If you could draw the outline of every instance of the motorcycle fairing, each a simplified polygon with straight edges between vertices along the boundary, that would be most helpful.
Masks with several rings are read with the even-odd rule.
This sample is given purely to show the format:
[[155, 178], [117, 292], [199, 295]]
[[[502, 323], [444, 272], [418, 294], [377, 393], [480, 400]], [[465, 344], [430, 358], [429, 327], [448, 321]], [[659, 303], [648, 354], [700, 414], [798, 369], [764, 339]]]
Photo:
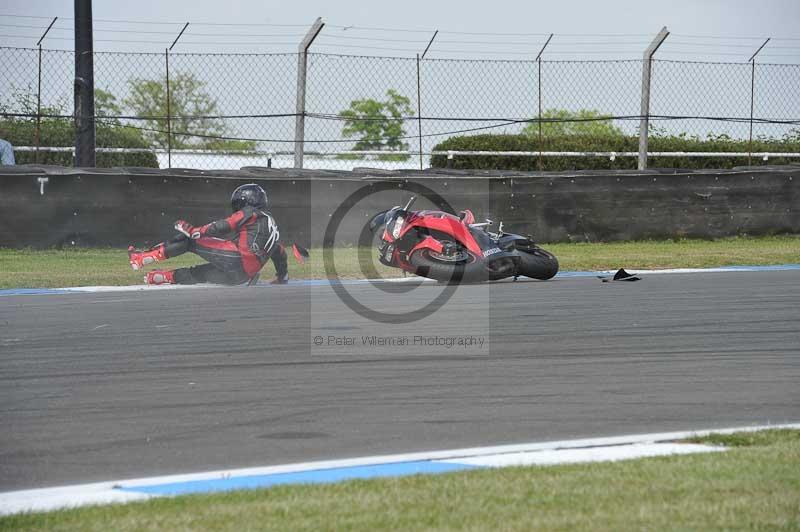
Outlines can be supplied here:
[[457, 241], [478, 257], [482, 257], [482, 249], [478, 244], [469, 228], [456, 216], [440, 211], [419, 211], [408, 218], [405, 225], [402, 229], [400, 239], [404, 236], [413, 228], [425, 228], [451, 235]]
[[415, 252], [422, 249], [429, 249], [437, 253], [442, 253], [443, 249], [443, 244], [431, 236], [426, 236], [423, 240], [413, 247], [406, 255], [410, 256]]
[[379, 227], [385, 226], [388, 220], [387, 216], [392, 209], [382, 211], [373, 216], [369, 223], [369, 227], [370, 231], [374, 233]]
[[524, 251], [530, 249], [537, 247], [533, 241], [526, 237], [517, 234], [505, 233], [498, 240], [500, 247], [504, 249], [519, 249]]

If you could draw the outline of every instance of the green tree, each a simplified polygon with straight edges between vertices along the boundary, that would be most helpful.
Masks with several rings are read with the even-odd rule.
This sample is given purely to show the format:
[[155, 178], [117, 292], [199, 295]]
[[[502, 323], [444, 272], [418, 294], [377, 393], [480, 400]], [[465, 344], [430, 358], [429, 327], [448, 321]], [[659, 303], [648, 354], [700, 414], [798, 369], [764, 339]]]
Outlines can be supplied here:
[[[408, 149], [408, 144], [401, 139], [406, 135], [402, 118], [414, 116], [410, 100], [393, 89], [389, 89], [386, 93], [386, 100], [363, 99], [352, 101], [349, 108], [340, 112], [339, 116], [346, 119], [341, 134], [346, 138], [359, 137], [352, 150], [399, 151]], [[389, 155], [381, 157], [401, 160], [408, 160], [408, 155]]]
[[[122, 115], [122, 110], [115, 95], [108, 91], [96, 87], [94, 91], [95, 109], [95, 115], [98, 117], [114, 117]], [[117, 117], [103, 120], [106, 122], [120, 123]]]
[[[581, 109], [576, 112], [560, 109], [547, 109], [542, 114], [542, 118], [548, 120], [542, 123], [542, 136], [547, 137], [559, 137], [579, 135], [597, 137], [615, 137], [624, 135], [623, 131], [613, 125], [610, 115], [605, 115], [596, 110]], [[525, 136], [538, 137], [539, 133], [539, 123], [530, 123], [521, 131]]]
[[[69, 147], [75, 144], [75, 131], [68, 104], [63, 100], [41, 106], [42, 115], [49, 115], [40, 120], [39, 144], [43, 149], [37, 154], [32, 151], [16, 151], [17, 164], [34, 163], [73, 166], [73, 156], [70, 152], [46, 150], [50, 147]], [[0, 112], [27, 113], [32, 117], [0, 117], [0, 129], [7, 140], [15, 146], [34, 146], [36, 142], [36, 121], [32, 116], [36, 114], [36, 94], [29, 86], [28, 91], [14, 90], [9, 101], [0, 101]], [[149, 148], [149, 144], [138, 130], [121, 127], [117, 120], [102, 119], [96, 122], [96, 143], [98, 147], [133, 148]], [[131, 153], [120, 153], [98, 152], [96, 162], [98, 167], [129, 166], [158, 167], [158, 160], [153, 152], [137, 152]], [[96, 115], [120, 115], [120, 110], [112, 93], [96, 89]]]
[[[243, 150], [253, 150], [256, 142], [213, 138], [227, 136], [229, 132], [223, 120], [209, 117], [219, 114], [216, 100], [204, 91], [204, 83], [196, 78], [190, 73], [178, 73], [170, 77], [170, 108], [172, 139], [172, 148], [189, 148]], [[130, 94], [123, 103], [134, 111], [135, 116], [143, 117], [143, 126], [156, 131], [145, 131], [144, 134], [154, 147], [167, 148], [167, 126], [166, 79], [136, 79], [130, 81]]]

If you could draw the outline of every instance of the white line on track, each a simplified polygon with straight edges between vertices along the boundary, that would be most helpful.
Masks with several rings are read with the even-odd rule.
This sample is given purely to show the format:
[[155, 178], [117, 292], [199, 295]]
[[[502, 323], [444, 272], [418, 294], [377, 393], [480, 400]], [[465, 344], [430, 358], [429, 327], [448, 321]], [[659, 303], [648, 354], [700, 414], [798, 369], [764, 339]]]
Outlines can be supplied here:
[[124, 490], [187, 482], [225, 480], [233, 478], [295, 473], [408, 462], [434, 461], [442, 463], [496, 467], [512, 465], [546, 465], [593, 461], [615, 460], [717, 450], [706, 445], [674, 444], [678, 440], [715, 433], [723, 434], [785, 428], [800, 429], [800, 423], [792, 423], [716, 429], [644, 434], [459, 449], [310, 462], [282, 465], [164, 476], [0, 493], [0, 515], [29, 511], [44, 511], [95, 504], [118, 503], [149, 499], [152, 495]]

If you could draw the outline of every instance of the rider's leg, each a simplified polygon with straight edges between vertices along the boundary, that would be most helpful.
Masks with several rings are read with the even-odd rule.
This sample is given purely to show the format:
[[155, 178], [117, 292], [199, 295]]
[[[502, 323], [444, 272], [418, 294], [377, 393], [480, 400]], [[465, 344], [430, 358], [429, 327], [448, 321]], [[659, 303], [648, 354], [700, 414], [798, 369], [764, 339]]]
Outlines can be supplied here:
[[[249, 276], [242, 269], [241, 257], [235, 243], [217, 238], [204, 237], [194, 240], [181, 235], [172, 240], [157, 247], [161, 256], [165, 258], [173, 257], [191, 251], [209, 262], [206, 264], [173, 270], [155, 270], [147, 273], [144, 280], [148, 284], [190, 284], [207, 283], [231, 285], [243, 284], [249, 280]], [[153, 253], [149, 251], [141, 254]]]
[[174, 279], [177, 284], [191, 284], [206, 283], [226, 285], [237, 285], [242, 284], [249, 280], [236, 273], [224, 271], [209, 263], [187, 268], [181, 268], [174, 271]]
[[[200, 282], [233, 285], [242, 284], [248, 281], [250, 277], [243, 270], [241, 256], [236, 244], [231, 241], [209, 237], [202, 237], [198, 239], [189, 241], [189, 250], [206, 260], [214, 268], [205, 268], [201, 270], [185, 269], [192, 271], [187, 273], [189, 279], [193, 278]], [[177, 279], [183, 279], [183, 274], [178, 274]]]
[[143, 251], [137, 250], [132, 246], [128, 247], [129, 262], [133, 270], [140, 270], [143, 266], [164, 260], [184, 253], [190, 249], [189, 239], [182, 234], [178, 234], [173, 239], [163, 243], [160, 243], [148, 250]]
[[288, 267], [287, 254], [284, 247], [281, 243], [277, 243], [273, 248], [270, 254], [270, 258], [275, 266], [276, 272], [276, 278], [271, 282], [274, 284], [283, 284], [287, 283], [289, 278], [288, 273]]

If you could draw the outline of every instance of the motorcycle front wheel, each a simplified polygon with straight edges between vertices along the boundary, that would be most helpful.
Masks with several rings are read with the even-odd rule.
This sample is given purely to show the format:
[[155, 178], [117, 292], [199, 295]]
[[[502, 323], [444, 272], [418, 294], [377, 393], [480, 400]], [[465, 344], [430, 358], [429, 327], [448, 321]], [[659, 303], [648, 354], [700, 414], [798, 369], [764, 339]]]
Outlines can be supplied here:
[[447, 283], [476, 282], [488, 280], [488, 274], [477, 260], [476, 262], [472, 256], [467, 260], [452, 261], [439, 259], [429, 249], [424, 249], [414, 252], [408, 261], [415, 269], [414, 273], [421, 276]]
[[528, 249], [518, 249], [520, 257], [519, 271], [520, 275], [540, 280], [546, 280], [555, 276], [559, 268], [559, 264], [557, 259], [554, 255], [536, 246]]

